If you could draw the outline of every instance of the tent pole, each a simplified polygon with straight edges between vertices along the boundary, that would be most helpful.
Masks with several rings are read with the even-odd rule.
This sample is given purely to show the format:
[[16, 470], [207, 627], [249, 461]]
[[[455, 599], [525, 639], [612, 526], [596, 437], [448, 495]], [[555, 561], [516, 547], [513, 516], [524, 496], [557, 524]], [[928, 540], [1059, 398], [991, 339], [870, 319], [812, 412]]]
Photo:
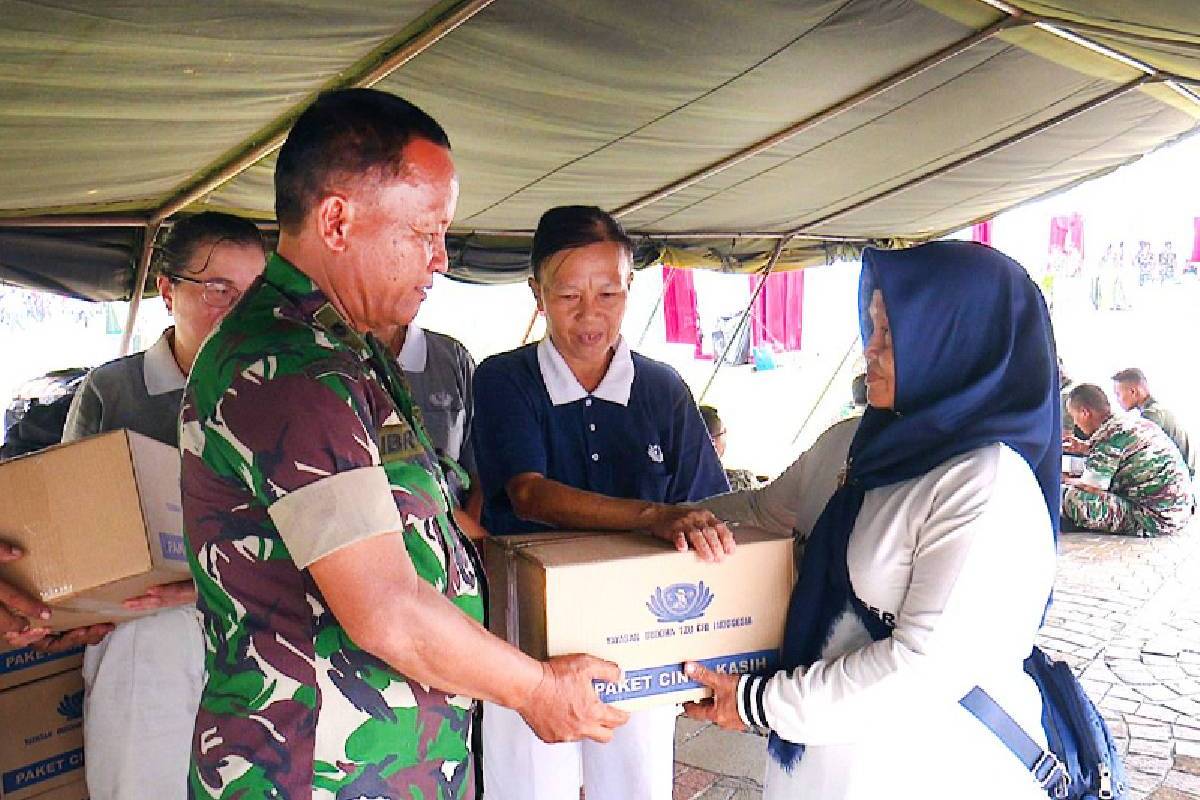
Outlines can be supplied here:
[[957, 56], [1007, 29], [1025, 24], [1019, 17], [1010, 15], [981, 30], [888, 77], [881, 81], [733, 154], [625, 205], [612, 212], [614, 217], [620, 218], [637, 211], [758, 155], [874, 98], [948, 60]]
[[135, 324], [149, 271], [155, 238], [161, 225], [161, 222], [152, 222], [146, 225], [144, 232], [144, 237], [137, 267], [126, 320], [118, 352], [118, 358], [129, 354]]
[[678, 268], [671, 268], [671, 271], [663, 283], [663, 287], [645, 325], [636, 345], [636, 349], [640, 349], [652, 325], [657, 313], [664, 303], [666, 293], [677, 274]]
[[[625, 230], [631, 238], [647, 240], [651, 242], [660, 241], [699, 239], [757, 239], [776, 240], [782, 238], [789, 238], [820, 242], [862, 244], [870, 241], [862, 237], [827, 235], [793, 235], [787, 232], [743, 230], [735, 231], [705, 231], [669, 232], [649, 231], [631, 227]], [[490, 229], [474, 228], [461, 234], [465, 236], [529, 237], [534, 233], [534, 229]], [[458, 233], [452, 229], [451, 234]]]
[[[321, 87], [318, 92], [342, 88], [373, 86], [426, 50], [491, 4], [495, 0], [467, 0], [457, 3], [443, 3], [444, 10], [423, 29], [415, 33], [405, 30], [345, 69]], [[315, 98], [314, 93], [228, 152], [216, 162], [196, 173], [174, 190], [168, 199], [150, 213], [150, 221], [161, 222], [235, 177], [281, 147], [294, 121]]]
[[877, 203], [963, 167], [976, 162], [1010, 146], [1017, 144], [1078, 116], [1101, 106], [1148, 83], [1155, 82], [1152, 75], [1143, 75], [1138, 78], [1027, 129], [1005, 138], [982, 149], [846, 207], [796, 226], [797, 232], [824, 224]]
[[713, 370], [703, 390], [697, 400], [697, 404], [703, 403], [725, 361], [726, 357], [739, 338], [752, 312], [754, 305], [762, 291], [777, 262], [788, 239], [779, 239], [763, 271], [761, 280], [756, 288], [729, 341], [718, 358]]
[[528, 343], [530, 335], [532, 334], [538, 315], [538, 310], [535, 304], [535, 307], [531, 315], [529, 322], [521, 339], [520, 343], [522, 346]]
[[41, 215], [22, 217], [0, 217], [0, 228], [50, 228], [73, 227], [90, 228], [109, 227], [146, 227], [147, 221], [146, 217], [124, 214], [65, 214], [63, 215]]
[[860, 336], [856, 334], [852, 339], [845, 353], [814, 402], [805, 418], [791, 441], [791, 445], [795, 445], [832, 386], [837, 377], [841, 373], [854, 350]]

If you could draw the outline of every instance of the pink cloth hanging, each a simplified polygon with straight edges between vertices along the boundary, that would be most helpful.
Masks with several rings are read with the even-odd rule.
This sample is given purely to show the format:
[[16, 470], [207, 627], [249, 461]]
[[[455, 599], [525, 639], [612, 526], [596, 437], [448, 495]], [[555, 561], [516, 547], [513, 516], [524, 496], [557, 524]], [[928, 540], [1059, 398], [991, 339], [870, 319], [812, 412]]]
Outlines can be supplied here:
[[[751, 316], [751, 346], [769, 345], [775, 351], [792, 351], [801, 349], [803, 298], [803, 270], [794, 270], [772, 274], [766, 278], [767, 282], [755, 301]], [[762, 278], [753, 274], [750, 278], [751, 292], [755, 290]]]
[[992, 224], [990, 220], [973, 225], [971, 231], [971, 240], [975, 242], [990, 246], [992, 239]]
[[664, 266], [662, 270], [663, 280], [666, 285], [663, 300], [663, 314], [666, 330], [666, 340], [671, 343], [693, 344], [698, 356], [701, 350], [701, 338], [693, 276], [690, 270], [673, 268]]
[[1200, 217], [1194, 218], [1194, 238], [1192, 252], [1189, 262], [1200, 262]]
[[1084, 251], [1084, 220], [1081, 214], [1075, 213], [1068, 215], [1058, 215], [1051, 218], [1049, 251], [1066, 250], [1069, 241], [1072, 248], [1082, 256]]
[[1050, 223], [1050, 235], [1048, 248], [1050, 252], [1060, 251], [1064, 250], [1069, 232], [1069, 217], [1065, 215], [1059, 215], [1051, 218]]
[[1078, 253], [1081, 260], [1084, 256], [1084, 246], [1085, 242], [1084, 231], [1084, 218], [1080, 213], [1075, 213], [1070, 216], [1069, 225], [1069, 238], [1074, 248]]

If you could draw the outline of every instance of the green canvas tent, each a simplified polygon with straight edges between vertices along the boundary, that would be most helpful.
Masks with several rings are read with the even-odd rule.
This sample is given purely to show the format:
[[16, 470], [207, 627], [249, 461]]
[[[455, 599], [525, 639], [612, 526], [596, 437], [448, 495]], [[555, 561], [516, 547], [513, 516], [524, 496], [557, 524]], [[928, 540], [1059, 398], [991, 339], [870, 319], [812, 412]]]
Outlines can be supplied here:
[[1114, 169], [1195, 130], [1200, 119], [1200, 18], [1193, 0], [756, 0], [512, 0], [341, 2], [330, 0], [227, 0], [182, 4], [143, 0], [0, 0], [0, 280], [92, 299], [128, 298], [144, 278], [146, 236], [176, 216], [212, 207], [271, 221], [273, 157], [292, 119], [319, 90], [368, 84], [404, 95], [430, 111], [449, 131], [464, 186], [451, 240], [453, 276], [479, 282], [511, 281], [525, 270], [529, 232], [544, 208], [563, 203], [594, 203], [614, 211], [642, 245], [642, 261], [741, 271], [761, 269], [776, 249], [781, 270], [826, 261], [872, 242], [900, 243], [934, 237]]

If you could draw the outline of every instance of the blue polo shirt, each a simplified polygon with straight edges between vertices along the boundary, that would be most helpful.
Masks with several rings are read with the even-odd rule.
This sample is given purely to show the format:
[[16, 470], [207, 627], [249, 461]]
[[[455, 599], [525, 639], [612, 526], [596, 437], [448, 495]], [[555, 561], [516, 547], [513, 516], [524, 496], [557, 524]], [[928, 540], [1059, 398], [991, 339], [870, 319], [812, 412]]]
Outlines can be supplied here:
[[483, 496], [482, 524], [492, 535], [551, 531], [551, 527], [517, 518], [504, 487], [517, 474], [536, 473], [572, 487], [614, 497], [669, 503], [697, 501], [729, 490], [727, 480], [690, 390], [672, 367], [632, 352], [622, 338], [607, 373], [595, 392], [586, 393], [547, 336], [542, 342], [490, 357], [479, 365], [474, 378], [475, 416], [475, 453]]

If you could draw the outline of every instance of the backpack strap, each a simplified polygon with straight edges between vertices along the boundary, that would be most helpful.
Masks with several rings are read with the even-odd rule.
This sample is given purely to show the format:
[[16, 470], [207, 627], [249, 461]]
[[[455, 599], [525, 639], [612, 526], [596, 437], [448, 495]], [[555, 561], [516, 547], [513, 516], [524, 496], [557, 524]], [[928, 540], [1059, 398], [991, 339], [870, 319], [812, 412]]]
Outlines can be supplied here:
[[1052, 798], [1067, 798], [1070, 782], [1068, 773], [1056, 755], [1048, 749], [1044, 749], [991, 697], [977, 685], [959, 700], [960, 705], [973, 715], [999, 739], [1025, 766]]

